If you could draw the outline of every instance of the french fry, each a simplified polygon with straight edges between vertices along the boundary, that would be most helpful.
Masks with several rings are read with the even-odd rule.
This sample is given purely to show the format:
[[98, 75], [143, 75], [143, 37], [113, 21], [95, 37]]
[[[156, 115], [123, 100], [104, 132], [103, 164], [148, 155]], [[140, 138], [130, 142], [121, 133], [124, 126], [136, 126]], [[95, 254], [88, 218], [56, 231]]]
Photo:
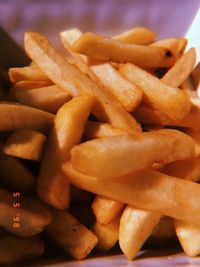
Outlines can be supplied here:
[[124, 208], [124, 204], [120, 202], [104, 197], [99, 195], [96, 195], [94, 199], [92, 205], [92, 209], [94, 214], [96, 218], [97, 223], [101, 225], [105, 225], [110, 224], [123, 209]]
[[40, 161], [42, 154], [44, 145], [46, 140], [46, 136], [38, 132], [30, 130], [16, 130], [9, 136], [4, 145], [3, 149], [3, 153], [4, 153], [8, 155], [25, 159], [32, 160]]
[[196, 90], [198, 91], [198, 96], [199, 94], [200, 87], [199, 89], [200, 81], [200, 77], [199, 79], [200, 73], [200, 63], [198, 63], [195, 67], [191, 73], [191, 75], [192, 81]]
[[151, 234], [155, 226], [159, 223], [161, 216], [161, 215], [155, 212], [133, 209], [131, 206], [127, 206], [124, 210], [120, 220], [119, 235], [119, 243], [120, 247], [125, 255], [129, 260], [133, 259], [139, 251], [146, 240]]
[[93, 233], [97, 236], [98, 239], [97, 248], [98, 249], [102, 251], [107, 251], [111, 249], [117, 242], [119, 238], [119, 230], [120, 216], [119, 216], [116, 218], [111, 222], [109, 224], [103, 225], [97, 222], [96, 222], [92, 228]]
[[17, 82], [12, 86], [12, 90], [10, 91], [19, 90], [23, 90], [34, 89], [52, 85], [52, 83], [49, 79], [49, 81], [43, 81], [27, 80], [22, 80]]
[[23, 193], [26, 194], [32, 193], [35, 189], [36, 185], [36, 180], [32, 173], [23, 164], [17, 159], [13, 157], [5, 155], [2, 152], [0, 155], [0, 181], [2, 181], [5, 186], [10, 190], [15, 190]]
[[38, 179], [37, 192], [41, 199], [42, 199], [47, 203], [59, 209], [65, 209], [69, 204], [70, 196], [69, 192], [70, 186], [68, 179], [61, 171], [61, 164], [69, 160], [70, 156], [70, 151], [72, 147], [80, 142], [84, 129], [85, 124], [90, 113], [94, 102], [94, 98], [89, 95], [82, 95], [74, 98], [70, 101], [62, 106], [57, 113], [54, 125], [51, 130], [44, 153], [43, 159], [41, 163], [39, 178]]
[[108, 61], [112, 61], [122, 63], [130, 62], [143, 67], [171, 67], [174, 63], [174, 58], [168, 50], [163, 48], [132, 44], [127, 44], [117, 40], [112, 39], [108, 39], [99, 35], [89, 32], [84, 34], [73, 44], [72, 49], [76, 52], [87, 55], [92, 58]]
[[70, 90], [71, 94], [74, 96], [81, 92], [86, 92], [94, 95], [97, 99], [96, 105], [93, 108], [93, 113], [99, 120], [104, 122], [108, 122], [117, 127], [128, 129], [132, 133], [140, 132], [141, 130], [140, 126], [132, 116], [126, 112], [124, 108], [107, 93], [104, 91], [92, 80], [66, 61], [63, 57], [61, 57], [49, 43], [45, 37], [38, 33], [29, 33], [31, 32], [25, 34], [25, 48], [27, 53], [37, 64], [44, 73], [56, 84], [61, 88], [65, 90]]
[[54, 115], [34, 108], [29, 107], [19, 104], [8, 102], [0, 102], [0, 131], [11, 131], [19, 129], [26, 129], [35, 130], [43, 133], [47, 133], [53, 123]]
[[156, 33], [146, 28], [141, 27], [137, 27], [132, 29], [131, 29], [122, 33], [118, 35], [113, 37], [113, 39], [126, 43], [143, 45], [147, 45], [155, 41], [156, 37]]
[[106, 179], [95, 177], [85, 175], [76, 171], [71, 163], [63, 164], [63, 171], [67, 174], [74, 185], [90, 192], [114, 199], [120, 202], [125, 203], [142, 210], [146, 209], [187, 222], [200, 225], [199, 220], [200, 215], [199, 210], [199, 206], [196, 201], [200, 196], [200, 189], [199, 185], [193, 182], [184, 180], [155, 171], [148, 169], [140, 170], [126, 176]]
[[45, 81], [49, 82], [49, 78], [41, 71], [40, 71], [38, 67], [34, 64], [35, 65], [30, 65], [25, 67], [17, 68], [10, 68], [8, 73], [10, 78], [11, 82], [15, 83], [22, 80], [28, 80], [41, 81]]
[[154, 229], [151, 234], [150, 239], [148, 242], [153, 243], [160, 243], [164, 241], [171, 240], [175, 235], [175, 231], [173, 221], [173, 219], [169, 217], [165, 216], [163, 217], [162, 217], [160, 221]]
[[47, 207], [40, 201], [34, 198], [21, 196], [19, 192], [15, 192], [13, 193], [1, 188], [0, 189], [0, 211], [1, 209], [0, 218], [0, 226], [12, 233], [19, 236], [24, 237], [30, 237], [35, 235], [43, 231], [46, 226], [51, 223], [51, 215]]
[[98, 138], [109, 136], [127, 135], [130, 134], [125, 130], [120, 128], [114, 127], [111, 124], [105, 123], [96, 122], [92, 121], [88, 121], [85, 128], [84, 137], [85, 140], [93, 139]]
[[154, 108], [164, 113], [168, 117], [174, 121], [178, 123], [186, 116], [190, 109], [190, 101], [188, 96], [178, 88], [172, 87], [164, 83], [157, 78], [136, 66], [132, 64], [126, 64], [120, 69], [120, 73], [127, 79], [141, 88], [148, 102]]
[[56, 86], [57, 85], [52, 85], [50, 86], [33, 89], [21, 90], [13, 90], [12, 95], [14, 100], [18, 101], [22, 104], [36, 108], [41, 109], [47, 112], [54, 113], [56, 113], [61, 106], [66, 102], [68, 102], [71, 98], [70, 94]]
[[24, 260], [35, 258], [41, 256], [44, 252], [44, 245], [41, 239], [38, 237], [23, 238], [12, 235], [8, 233], [4, 233], [0, 232], [0, 264], [2, 264], [2, 266], [6, 266], [12, 264], [17, 263]]
[[[194, 142], [191, 137], [179, 131], [170, 129], [162, 129], [162, 130], [143, 133], [139, 136], [135, 137], [128, 135], [107, 137], [91, 140], [74, 147], [71, 151], [71, 162], [74, 168], [78, 171], [89, 175], [101, 177], [117, 177], [125, 175], [139, 169], [150, 167], [155, 162], [163, 163], [166, 164], [177, 160], [181, 160], [193, 157], [194, 155]], [[145, 148], [145, 154], [143, 153]]]
[[161, 81], [171, 86], [175, 87], [179, 87], [186, 79], [190, 74], [191, 73], [195, 63], [196, 59], [196, 53], [194, 48], [190, 48], [186, 53], [182, 55], [172, 68], [162, 77]]
[[183, 54], [187, 44], [187, 39], [185, 38], [169, 38], [167, 39], [162, 39], [151, 44], [151, 46], [156, 47], [161, 47], [167, 49], [174, 55], [176, 59]]
[[50, 238], [51, 238], [68, 254], [76, 259], [82, 259], [87, 256], [98, 242], [97, 237], [66, 210], [67, 211], [60, 211], [55, 209], [51, 209], [52, 214], [53, 216], [53, 220], [51, 224], [47, 227], [46, 231]]

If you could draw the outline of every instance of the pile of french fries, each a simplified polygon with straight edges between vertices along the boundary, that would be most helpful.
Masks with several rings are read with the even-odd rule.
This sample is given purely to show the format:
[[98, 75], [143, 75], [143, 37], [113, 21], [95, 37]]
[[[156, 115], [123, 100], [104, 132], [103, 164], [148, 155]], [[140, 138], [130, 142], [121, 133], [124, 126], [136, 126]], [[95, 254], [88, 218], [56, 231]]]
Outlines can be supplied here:
[[132, 260], [140, 250], [145, 242], [151, 238], [163, 243], [176, 236], [186, 254], [192, 257], [200, 254], [200, 172], [200, 129], [199, 66], [195, 66], [195, 48], [186, 50], [187, 40], [183, 38], [173, 38], [156, 41], [156, 34], [145, 28], [135, 28], [110, 39], [93, 33], [83, 33], [77, 29], [67, 30], [59, 34], [67, 53], [61, 55], [41, 33], [25, 32], [25, 50], [31, 60], [30, 65], [18, 68], [11, 68], [8, 73], [11, 84], [10, 89], [5, 89], [1, 77], [0, 100], [0, 226], [0, 264], [10, 264], [42, 255], [45, 250], [45, 244], [41, 237], [42, 232], [57, 244], [68, 255], [76, 259], [83, 259], [93, 250], [109, 251], [119, 240], [119, 246], [128, 259]]

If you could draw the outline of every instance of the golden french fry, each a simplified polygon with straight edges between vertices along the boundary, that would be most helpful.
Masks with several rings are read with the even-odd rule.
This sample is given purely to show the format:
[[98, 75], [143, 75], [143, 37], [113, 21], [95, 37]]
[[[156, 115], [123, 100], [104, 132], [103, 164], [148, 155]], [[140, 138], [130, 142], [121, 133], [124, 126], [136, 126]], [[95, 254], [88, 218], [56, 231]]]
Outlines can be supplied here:
[[53, 220], [51, 224], [47, 227], [46, 231], [49, 236], [68, 254], [76, 259], [82, 259], [86, 257], [91, 251], [98, 242], [97, 237], [66, 210], [64, 211], [60, 211], [55, 209], [51, 209], [51, 210], [53, 216]]
[[124, 210], [120, 220], [119, 235], [119, 243], [120, 247], [125, 255], [129, 260], [133, 259], [137, 254], [146, 240], [151, 234], [155, 226], [159, 223], [161, 216], [161, 215], [155, 212], [139, 210], [131, 207], [132, 206], [127, 206]]
[[94, 102], [94, 98], [89, 95], [81, 95], [74, 98], [70, 101], [63, 105], [56, 114], [54, 126], [52, 128], [49, 136], [41, 165], [37, 188], [37, 192], [41, 199], [42, 199], [47, 203], [56, 207], [60, 209], [65, 209], [69, 204], [70, 197], [69, 192], [70, 186], [67, 176], [62, 174], [61, 168], [61, 164], [69, 160], [70, 156], [70, 151], [72, 147], [80, 142], [84, 129], [85, 124], [90, 113]]
[[23, 238], [15, 236], [5, 232], [0, 232], [0, 264], [2, 264], [2, 266], [6, 266], [12, 264], [17, 263], [24, 260], [35, 258], [41, 256], [44, 252], [44, 245], [41, 239], [38, 237]]
[[43, 81], [27, 80], [17, 81], [12, 87], [12, 90], [11, 91], [19, 90], [23, 90], [34, 89], [43, 87], [52, 85], [52, 83], [49, 79], [49, 81]]
[[156, 33], [146, 28], [142, 27], [137, 27], [132, 29], [131, 29], [122, 33], [118, 35], [113, 37], [113, 39], [126, 43], [143, 45], [147, 45], [155, 41], [156, 37]]
[[154, 42], [156, 43], [151, 44], [151, 46], [156, 47], [161, 47], [167, 49], [174, 55], [176, 59], [183, 54], [184, 51], [186, 47], [187, 43], [187, 39], [183, 38], [170, 38], [166, 39], [162, 39], [158, 41]]
[[119, 230], [120, 216], [118, 216], [118, 217], [114, 219], [115, 220], [109, 223], [110, 224], [103, 225], [97, 222], [96, 222], [92, 228], [93, 233], [97, 236], [98, 239], [97, 248], [98, 249], [102, 251], [107, 251], [111, 249], [117, 242], [119, 238]]
[[126, 64], [120, 69], [120, 73], [127, 79], [141, 88], [149, 104], [154, 108], [162, 112], [171, 119], [176, 122], [180, 122], [186, 115], [190, 109], [190, 101], [188, 96], [181, 90], [177, 88], [169, 86], [157, 78], [136, 66], [132, 64]]
[[82, 55], [80, 55], [72, 51], [71, 47], [73, 43], [83, 34], [79, 31], [75, 29], [74, 30], [66, 31], [61, 33], [61, 39], [63, 43], [67, 50], [67, 51], [71, 52], [72, 56], [75, 58], [77, 66], [91, 77], [91, 79], [97, 79], [103, 87], [119, 101], [124, 107], [128, 111], [133, 111], [140, 103], [142, 99], [142, 93], [140, 89], [123, 78], [118, 72], [111, 64], [98, 62], [94, 64], [89, 65], [88, 58]]
[[174, 237], [175, 235], [175, 231], [173, 223], [173, 219], [169, 217], [165, 216], [163, 217], [162, 217], [160, 221], [157, 226], [156, 226], [151, 234], [149, 242], [152, 243], [160, 243], [164, 241], [168, 240]]
[[12, 233], [22, 237], [29, 237], [37, 234], [43, 231], [46, 226], [51, 223], [51, 215], [47, 207], [40, 201], [34, 198], [21, 196], [19, 192], [9, 192], [4, 189], [0, 188], [0, 225], [7, 230]]
[[56, 85], [52, 85], [50, 86], [33, 89], [21, 90], [13, 90], [12, 95], [13, 99], [21, 103], [22, 104], [40, 109], [52, 113], [56, 113], [61, 106], [66, 102], [67, 102], [71, 99], [71, 95], [57, 86]]
[[112, 61], [122, 63], [130, 62], [143, 67], [171, 67], [174, 63], [174, 58], [168, 50], [163, 48], [140, 45], [131, 44], [127, 44], [120, 41], [103, 37], [90, 32], [84, 34], [73, 44], [72, 49], [76, 52], [84, 54], [92, 58], [108, 61]]
[[143, 133], [140, 136], [136, 137], [130, 135], [106, 137], [92, 140], [86, 142], [76, 146], [71, 151], [71, 162], [74, 168], [78, 171], [89, 175], [101, 177], [117, 177], [125, 175], [139, 169], [150, 167], [155, 162], [163, 163], [166, 164], [177, 160], [181, 160], [193, 157], [194, 155], [194, 142], [191, 137], [179, 131], [170, 129], [163, 129], [161, 130]]
[[35, 190], [36, 184], [36, 180], [32, 173], [19, 160], [13, 157], [5, 155], [2, 152], [0, 155], [0, 181], [2, 181], [5, 186], [10, 190], [14, 190], [27, 194], [31, 193]]
[[106, 92], [103, 90], [92, 80], [66, 61], [61, 55], [59, 55], [44, 36], [38, 33], [29, 33], [31, 32], [25, 34], [25, 48], [27, 53], [38, 65], [43, 72], [56, 84], [61, 88], [65, 90], [70, 90], [71, 94], [74, 96], [81, 92], [86, 92], [94, 95], [97, 99], [96, 105], [93, 108], [93, 113], [100, 121], [109, 122], [114, 126], [127, 129], [133, 133], [142, 131], [141, 130], [140, 126], [132, 116], [125, 111], [125, 109]]
[[200, 219], [199, 206], [196, 201], [200, 196], [200, 186], [193, 182], [174, 177], [155, 171], [148, 169], [140, 170], [126, 176], [110, 178], [105, 180], [105, 179], [97, 177], [88, 176], [78, 172], [73, 168], [72, 164], [68, 162], [69, 163], [63, 165], [63, 171], [67, 174], [74, 185], [90, 192], [114, 199], [122, 203], [126, 203], [139, 209], [146, 209], [187, 222], [200, 225], [199, 220]]
[[22, 80], [28, 80], [41, 81], [45, 81], [49, 82], [49, 78], [34, 64], [35, 65], [30, 65], [25, 67], [17, 68], [10, 68], [8, 73], [9, 75], [10, 80], [14, 83], [15, 83]]
[[85, 140], [93, 139], [102, 137], [111, 136], [126, 135], [130, 134], [125, 130], [120, 128], [114, 127], [111, 124], [105, 123], [96, 122], [92, 121], [88, 121], [85, 128], [84, 137]]
[[182, 55], [172, 68], [162, 77], [161, 81], [171, 86], [175, 87], [179, 87], [186, 79], [190, 74], [191, 73], [195, 63], [196, 59], [196, 53], [194, 48], [190, 48], [186, 53]]
[[96, 195], [94, 199], [92, 205], [92, 209], [94, 214], [96, 218], [97, 223], [101, 225], [106, 225], [112, 222], [116, 217], [123, 209], [124, 208], [124, 204], [120, 202], [104, 197], [99, 195]]
[[25, 159], [32, 160], [40, 161], [45, 143], [46, 140], [46, 136], [38, 132], [30, 130], [16, 130], [9, 136], [4, 145], [3, 149], [3, 153], [7, 154], [8, 155]]
[[26, 129], [35, 130], [43, 133], [47, 133], [53, 123], [54, 115], [41, 110], [29, 107], [19, 104], [8, 102], [0, 102], [0, 131], [11, 131], [19, 129]]

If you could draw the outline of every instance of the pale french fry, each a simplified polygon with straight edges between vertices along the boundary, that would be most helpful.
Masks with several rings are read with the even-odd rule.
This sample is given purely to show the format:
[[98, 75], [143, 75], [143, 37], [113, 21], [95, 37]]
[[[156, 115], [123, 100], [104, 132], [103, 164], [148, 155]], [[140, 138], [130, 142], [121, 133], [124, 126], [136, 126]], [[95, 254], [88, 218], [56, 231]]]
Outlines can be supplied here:
[[82, 35], [81, 31], [74, 30], [66, 31], [61, 33], [61, 39], [63, 43], [67, 50], [67, 51], [71, 52], [72, 56], [76, 59], [77, 66], [86, 73], [93, 79], [97, 79], [109, 93], [111, 93], [124, 107], [128, 111], [133, 111], [140, 103], [142, 99], [142, 91], [137, 87], [126, 80], [119, 74], [111, 64], [98, 62], [94, 64], [89, 64], [87, 57], [78, 54], [72, 51], [71, 47], [76, 40]]
[[0, 188], [0, 225], [7, 230], [12, 233], [22, 237], [29, 237], [37, 234], [43, 231], [46, 226], [51, 223], [51, 215], [47, 207], [40, 201], [34, 198], [21, 196], [19, 192], [9, 192], [4, 189]]
[[57, 85], [52, 85], [50, 86], [33, 89], [21, 90], [13, 90], [12, 95], [14, 100], [18, 101], [22, 104], [40, 109], [52, 113], [56, 113], [61, 106], [66, 102], [68, 102], [71, 98], [70, 94], [56, 86]]
[[171, 67], [174, 63], [174, 58], [170, 52], [169, 54], [169, 50], [159, 47], [155, 47], [140, 45], [131, 44], [127, 44], [117, 40], [105, 38], [105, 37], [89, 32], [84, 34], [73, 44], [72, 49], [76, 52], [84, 54], [92, 58], [108, 61], [112, 61], [122, 63], [130, 62], [143, 67]]
[[31, 193], [35, 190], [36, 184], [36, 180], [32, 173], [17, 159], [13, 157], [8, 156], [1, 153], [0, 156], [0, 182], [1, 180], [5, 186], [10, 190], [14, 190], [27, 194]]
[[129, 260], [133, 259], [137, 254], [146, 240], [151, 234], [155, 226], [159, 223], [161, 216], [161, 215], [155, 212], [139, 210], [135, 209], [130, 206], [127, 206], [124, 210], [120, 220], [119, 237], [119, 243], [120, 247], [125, 255]]
[[[151, 166], [154, 162], [162, 163], [166, 164], [177, 160], [181, 160], [193, 157], [194, 155], [194, 142], [191, 137], [179, 131], [170, 129], [163, 129], [161, 130], [143, 133], [139, 137], [134, 137], [130, 135], [106, 137], [92, 140], [86, 142], [76, 146], [71, 151], [71, 162], [74, 168], [78, 171], [89, 175], [101, 177], [117, 177], [125, 175], [139, 169]], [[143, 153], [145, 148], [145, 154]]]
[[176, 59], [183, 54], [184, 51], [186, 47], [187, 43], [187, 39], [183, 38], [167, 38], [169, 39], [164, 39], [154, 42], [156, 43], [151, 44], [151, 46], [156, 47], [161, 47], [167, 49], [174, 55]]
[[187, 222], [200, 225], [199, 221], [200, 221], [199, 205], [196, 201], [200, 196], [200, 186], [193, 182], [184, 180], [155, 171], [148, 169], [137, 171], [126, 176], [110, 178], [105, 180], [105, 179], [97, 177], [88, 176], [78, 172], [73, 168], [72, 164], [68, 162], [67, 164], [63, 165], [63, 171], [67, 174], [74, 185], [90, 192], [114, 199], [122, 203], [126, 203], [139, 209], [146, 209]]
[[174, 237], [175, 235], [175, 231], [173, 223], [173, 219], [169, 217], [165, 216], [163, 217], [162, 217], [160, 221], [157, 226], [156, 226], [151, 234], [150, 240], [147, 240], [151, 243], [160, 243], [164, 241], [168, 240]]
[[191, 73], [195, 63], [196, 59], [196, 53], [194, 48], [190, 48], [186, 53], [182, 55], [172, 68], [162, 77], [161, 81], [171, 86], [175, 87], [179, 87], [186, 79], [190, 74]]
[[111, 222], [109, 224], [103, 225], [97, 222], [96, 222], [92, 228], [93, 233], [97, 236], [98, 239], [97, 248], [98, 249], [102, 251], [107, 251], [111, 249], [117, 242], [119, 238], [119, 230], [120, 216], [119, 216], [116, 218]]
[[6, 266], [12, 264], [17, 263], [24, 260], [35, 258], [41, 256], [44, 252], [44, 245], [41, 239], [38, 237], [23, 238], [12, 235], [8, 233], [0, 233], [0, 264], [2, 264], [2, 266]]
[[81, 92], [86, 92], [92, 94], [97, 98], [97, 102], [93, 109], [93, 113], [100, 121], [109, 122], [113, 125], [117, 127], [124, 128], [128, 130], [133, 133], [142, 131], [141, 130], [140, 126], [132, 116], [125, 111], [125, 109], [106, 92], [105, 92], [92, 80], [66, 61], [62, 56], [57, 53], [44, 36], [38, 33], [29, 33], [31, 32], [25, 34], [25, 48], [27, 53], [38, 65], [43, 72], [56, 84], [61, 88], [65, 90], [70, 90], [71, 94], [74, 96]]
[[49, 78], [34, 64], [35, 65], [30, 65], [25, 67], [17, 68], [10, 68], [8, 73], [10, 78], [11, 82], [15, 83], [22, 80], [28, 80], [41, 81], [45, 81], [49, 82]]
[[130, 134], [125, 130], [120, 128], [114, 127], [111, 124], [105, 123], [96, 122], [92, 121], [88, 121], [85, 128], [84, 137], [85, 140], [93, 139], [102, 137], [111, 136], [123, 135]]
[[39, 178], [38, 179], [37, 192], [41, 199], [42, 199], [47, 203], [55, 207], [60, 209], [64, 209], [69, 206], [70, 194], [69, 195], [70, 185], [68, 179], [61, 171], [61, 164], [69, 160], [70, 156], [70, 151], [72, 147], [80, 142], [84, 129], [85, 124], [90, 113], [94, 102], [94, 98], [89, 95], [81, 95], [74, 98], [70, 101], [62, 106], [57, 113], [54, 125], [51, 130], [44, 153], [43, 159], [41, 163]]
[[132, 29], [131, 29], [122, 33], [118, 35], [113, 37], [113, 39], [126, 43], [134, 44], [147, 45], [155, 41], [156, 37], [156, 33], [146, 28], [141, 27], [137, 27]]
[[49, 79], [49, 81], [43, 81], [27, 80], [23, 80], [16, 82], [12, 87], [12, 91], [17, 90], [25, 90], [39, 88], [52, 85], [52, 83]]
[[0, 131], [11, 131], [19, 129], [26, 129], [35, 130], [43, 133], [47, 133], [53, 123], [54, 115], [34, 108], [29, 107], [19, 104], [8, 102], [0, 102]]
[[54, 209], [51, 210], [53, 216], [53, 220], [51, 224], [47, 227], [46, 231], [49, 236], [68, 254], [76, 259], [82, 259], [87, 256], [98, 242], [97, 237], [66, 210], [67, 211], [61, 211]]
[[127, 79], [141, 88], [148, 102], [154, 108], [162, 112], [171, 119], [176, 122], [180, 122], [186, 115], [190, 109], [190, 101], [188, 96], [184, 92], [177, 88], [169, 86], [150, 74], [136, 66], [132, 64], [126, 64], [120, 69], [120, 73]]
[[40, 161], [45, 143], [46, 140], [46, 136], [38, 132], [30, 130], [16, 130], [9, 136], [4, 145], [3, 149], [3, 153], [7, 154], [8, 155], [25, 159], [32, 160]]
[[124, 204], [120, 202], [98, 195], [97, 196], [96, 195], [92, 204], [92, 209], [94, 214], [96, 218], [97, 223], [102, 225], [106, 225], [112, 222], [116, 217], [123, 209], [124, 208]]

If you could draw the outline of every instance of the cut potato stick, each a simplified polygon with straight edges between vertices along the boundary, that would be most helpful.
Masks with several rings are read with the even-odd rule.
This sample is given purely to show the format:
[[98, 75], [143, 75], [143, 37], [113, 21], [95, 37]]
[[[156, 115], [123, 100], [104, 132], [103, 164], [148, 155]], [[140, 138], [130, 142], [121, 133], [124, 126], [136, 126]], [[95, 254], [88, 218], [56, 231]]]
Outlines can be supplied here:
[[[88, 73], [89, 76], [94, 79], [96, 78], [103, 86], [107, 90], [122, 104], [127, 111], [133, 111], [140, 103], [142, 99], [142, 92], [140, 89], [123, 78], [118, 72], [111, 64], [98, 62], [97, 64], [93, 64], [89, 65], [87, 57], [78, 54], [72, 51], [71, 47], [76, 40], [75, 35], [77, 39], [83, 34], [79, 31], [75, 30], [66, 31], [61, 33], [61, 39], [63, 43], [67, 50], [71, 52], [72, 56], [76, 59], [77, 65], [80, 69], [84, 68], [84, 72]], [[94, 74], [90, 75], [92, 71]]]
[[66, 61], [62, 56], [58, 54], [43, 35], [36, 33], [25, 33], [25, 48], [28, 54], [38, 65], [51, 80], [61, 88], [68, 91], [70, 90], [71, 94], [74, 96], [83, 91], [92, 94], [97, 98], [97, 102], [93, 109], [93, 114], [101, 121], [105, 122], [109, 122], [114, 126], [127, 129], [133, 133], [142, 131], [139, 125], [133, 117], [125, 111], [125, 109], [107, 93], [104, 91], [92, 80]]
[[12, 235], [8, 233], [0, 233], [0, 264], [2, 264], [2, 266], [6, 266], [12, 264], [17, 263], [24, 260], [35, 258], [41, 256], [44, 252], [44, 245], [41, 239], [37, 237], [23, 238]]
[[193, 182], [180, 179], [175, 177], [169, 176], [159, 172], [151, 170], [140, 170], [126, 176], [106, 179], [95, 177], [85, 175], [78, 172], [74, 169], [71, 163], [63, 164], [63, 171], [69, 176], [71, 181], [74, 185], [90, 192], [114, 199], [120, 202], [128, 204], [139, 209], [151, 210], [159, 213], [168, 216], [184, 221], [200, 225], [199, 220], [200, 219], [199, 206], [196, 201], [200, 196], [200, 186]]
[[1, 153], [0, 156], [0, 181], [2, 181], [5, 186], [10, 190], [14, 190], [27, 194], [31, 193], [35, 190], [36, 184], [36, 180], [32, 173], [17, 159], [13, 157], [8, 156]]
[[[165, 164], [178, 160], [186, 159], [194, 156], [194, 143], [191, 137], [179, 131], [170, 129], [161, 130], [143, 133], [137, 137], [130, 136], [130, 135], [106, 137], [98, 139], [91, 140], [74, 147], [71, 152], [71, 160], [72, 164], [77, 171], [93, 176], [104, 177], [116, 177], [125, 175], [139, 169], [151, 166], [154, 162], [164, 163]], [[145, 154], [143, 153], [145, 148]]]
[[10, 68], [8, 73], [10, 78], [11, 82], [15, 83], [22, 80], [28, 80], [41, 81], [45, 81], [49, 82], [49, 78], [41, 71], [39, 69], [36, 65], [29, 65], [29, 66], [18, 68]]
[[174, 63], [174, 58], [168, 50], [163, 48], [132, 44], [127, 44], [117, 40], [111, 39], [106, 38], [89, 32], [84, 34], [73, 44], [72, 49], [76, 52], [87, 55], [92, 58], [108, 61], [112, 61], [122, 63], [130, 62], [143, 67], [171, 67]]
[[126, 43], [143, 45], [147, 45], [155, 41], [156, 37], [156, 33], [146, 28], [141, 27], [137, 27], [132, 29], [131, 29], [122, 33], [118, 35], [113, 37], [113, 39]]
[[53, 216], [53, 220], [51, 224], [47, 228], [46, 232], [65, 252], [76, 259], [82, 259], [87, 256], [98, 242], [97, 237], [88, 229], [83, 225], [67, 211], [61, 211], [54, 209], [51, 210]]
[[25, 90], [39, 88], [52, 85], [52, 83], [49, 79], [49, 81], [40, 81], [30, 80], [32, 81], [26, 80], [28, 81], [24, 80], [20, 80], [22, 81], [17, 82], [12, 86], [12, 90], [10, 91], [19, 90]]
[[11, 131], [19, 129], [26, 129], [35, 130], [43, 133], [47, 133], [53, 123], [54, 115], [51, 114], [34, 108], [29, 107], [19, 104], [8, 102], [0, 102], [0, 131]]
[[196, 53], [194, 48], [190, 48], [186, 53], [182, 55], [172, 68], [162, 77], [161, 81], [171, 86], [175, 87], [179, 87], [186, 79], [190, 74], [191, 73], [195, 63], [196, 59]]
[[12, 133], [8, 138], [5, 143], [3, 149], [3, 153], [7, 154], [8, 155], [25, 159], [32, 160], [40, 161], [42, 154], [44, 145], [46, 140], [46, 136], [38, 132], [29, 130], [17, 130]]
[[167, 38], [169, 39], [164, 39], [154, 42], [156, 43], [151, 44], [151, 46], [156, 47], [161, 47], [167, 49], [174, 55], [176, 59], [183, 54], [184, 51], [186, 47], [187, 43], [187, 39], [185, 38]]
[[69, 192], [70, 186], [68, 179], [61, 171], [61, 164], [69, 160], [70, 156], [70, 151], [72, 147], [80, 142], [84, 129], [85, 124], [90, 113], [94, 102], [94, 98], [89, 95], [81, 95], [74, 98], [70, 101], [62, 106], [57, 113], [55, 120], [54, 126], [52, 128], [49, 136], [41, 165], [37, 188], [38, 195], [47, 203], [57, 208], [61, 209], [65, 209], [69, 204], [70, 196]]
[[148, 102], [154, 108], [162, 112], [171, 119], [176, 122], [180, 122], [190, 110], [190, 101], [188, 96], [178, 88], [172, 87], [164, 83], [157, 78], [136, 66], [132, 64], [126, 64], [120, 69], [120, 73], [127, 79], [141, 88]]
[[42, 202], [38, 200], [33, 198], [20, 196], [20, 192], [15, 192], [13, 193], [0, 188], [0, 225], [7, 230], [12, 233], [22, 237], [29, 237], [37, 234], [43, 231], [46, 226], [51, 223], [51, 215], [47, 207]]
[[111, 249], [117, 242], [119, 238], [119, 230], [120, 216], [116, 217], [111, 223], [105, 225], [99, 224], [101, 223], [96, 222], [92, 228], [92, 230], [97, 237], [98, 238], [97, 249], [101, 250], [102, 251], [107, 251]]
[[148, 211], [139, 210], [135, 209], [130, 206], [127, 206], [123, 212], [123, 213], [120, 220], [119, 237], [119, 243], [120, 247], [125, 255], [129, 260], [133, 259], [137, 254], [146, 240], [151, 234], [155, 226], [159, 223], [161, 216], [161, 215], [154, 212]]
[[123, 209], [124, 208], [124, 204], [114, 200], [101, 196], [97, 195], [94, 200], [92, 204], [92, 209], [94, 214], [96, 218], [97, 223], [102, 225], [106, 225], [112, 222], [116, 217]]
[[56, 113], [61, 106], [66, 102], [68, 102], [71, 98], [70, 94], [56, 86], [57, 85], [52, 85], [50, 86], [33, 89], [23, 90], [13, 90], [12, 95], [14, 100], [18, 101], [22, 104], [40, 109], [52, 113]]
[[110, 136], [126, 135], [130, 134], [125, 130], [120, 128], [113, 127], [111, 124], [105, 123], [96, 122], [92, 121], [88, 121], [85, 128], [84, 136], [84, 140], [86, 140], [98, 138]]

